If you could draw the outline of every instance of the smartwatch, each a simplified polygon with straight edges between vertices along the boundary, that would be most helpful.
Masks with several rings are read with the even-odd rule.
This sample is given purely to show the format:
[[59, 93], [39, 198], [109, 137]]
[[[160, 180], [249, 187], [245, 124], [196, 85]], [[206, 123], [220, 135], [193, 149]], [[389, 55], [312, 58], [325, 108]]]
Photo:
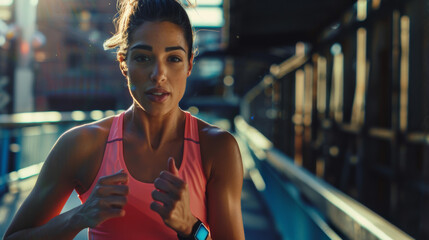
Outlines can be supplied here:
[[197, 218], [197, 222], [193, 225], [191, 234], [187, 237], [182, 236], [178, 234], [178, 239], [181, 240], [205, 240], [208, 238], [209, 234], [209, 232], [206, 226], [198, 219]]

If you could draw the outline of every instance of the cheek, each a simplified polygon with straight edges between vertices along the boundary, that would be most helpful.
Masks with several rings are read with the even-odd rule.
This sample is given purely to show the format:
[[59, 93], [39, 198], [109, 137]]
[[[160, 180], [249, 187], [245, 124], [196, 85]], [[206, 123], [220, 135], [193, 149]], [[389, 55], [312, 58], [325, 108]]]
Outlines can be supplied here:
[[180, 98], [181, 98], [183, 97], [186, 90], [186, 80], [187, 79], [183, 80], [181, 86], [179, 87], [180, 91]]
[[[136, 87], [139, 88], [147, 82], [148, 82], [147, 74], [143, 69], [135, 68], [130, 67], [128, 72], [127, 81], [130, 88], [132, 90], [136, 90]], [[131, 88], [132, 86], [134, 88], [132, 89]]]
[[128, 78], [131, 78], [132, 79], [136, 77], [137, 76], [143, 75], [142, 74], [142, 69], [140, 69], [131, 65], [128, 69]]

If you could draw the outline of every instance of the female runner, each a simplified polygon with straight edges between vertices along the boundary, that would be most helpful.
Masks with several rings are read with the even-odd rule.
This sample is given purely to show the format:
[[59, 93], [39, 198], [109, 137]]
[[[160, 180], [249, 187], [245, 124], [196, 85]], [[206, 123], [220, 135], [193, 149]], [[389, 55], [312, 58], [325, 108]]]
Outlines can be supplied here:
[[[128, 110], [119, 115], [71, 129], [62, 135], [52, 149], [40, 173], [36, 185], [17, 213], [6, 233], [5, 239], [71, 239], [83, 229], [89, 228], [89, 239], [244, 239], [244, 235], [240, 201], [243, 176], [241, 157], [235, 139], [229, 133], [196, 118], [179, 108], [179, 103], [185, 92], [187, 78], [191, 73], [193, 65], [193, 32], [186, 12], [177, 0], [124, 0], [119, 5], [119, 14], [116, 20], [116, 34], [105, 42], [105, 48], [118, 48], [117, 53], [120, 68], [127, 81], [133, 104]], [[80, 206], [61, 214], [61, 210], [73, 190], [77, 191], [82, 202]]]

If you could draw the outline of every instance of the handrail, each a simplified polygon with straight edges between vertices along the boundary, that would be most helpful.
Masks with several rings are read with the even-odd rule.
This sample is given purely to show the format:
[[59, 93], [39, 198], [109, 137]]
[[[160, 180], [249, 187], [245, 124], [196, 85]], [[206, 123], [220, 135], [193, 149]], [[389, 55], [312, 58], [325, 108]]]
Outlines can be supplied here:
[[270, 69], [270, 73], [264, 76], [264, 78], [244, 95], [241, 106], [241, 110], [247, 115], [249, 111], [248, 107], [248, 103], [249, 103], [268, 86], [272, 84], [276, 79], [280, 79], [304, 64], [309, 58], [307, 55], [295, 55], [278, 64], [271, 65]]
[[[260, 159], [268, 161], [271, 165], [292, 182], [309, 201], [338, 229], [346, 236], [351, 239], [399, 239], [403, 240], [414, 239], [380, 216], [361, 204], [310, 173], [306, 170], [293, 164], [292, 160], [276, 149], [269, 144], [265, 144], [257, 149], [260, 142], [270, 142], [261, 134], [251, 134], [256, 130], [245, 122], [241, 116], [235, 118], [237, 132], [238, 131], [248, 142], [254, 152], [255, 150], [264, 152], [265, 159]], [[247, 130], [252, 128], [252, 132]]]
[[17, 184], [22, 181], [29, 178], [36, 176], [39, 174], [44, 163], [45, 162], [41, 162], [41, 163], [34, 164], [30, 166], [14, 171], [11, 172], [0, 176], [0, 186], [11, 186]]
[[33, 164], [29, 166], [19, 169], [15, 169], [21, 160], [20, 154], [15, 154], [15, 159], [14, 166], [9, 166], [9, 157], [13, 150], [9, 150], [11, 144], [17, 145], [16, 138], [21, 138], [16, 136], [16, 134], [21, 134], [16, 129], [24, 129], [28, 127], [32, 128], [48, 124], [51, 125], [58, 125], [74, 123], [81, 124], [117, 114], [124, 110], [119, 110], [115, 111], [111, 110], [105, 111], [95, 110], [93, 111], [85, 112], [81, 111], [63, 112], [52, 111], [44, 112], [32, 112], [9, 114], [0, 114], [0, 166], [0, 194], [4, 192], [7, 187], [10, 187], [21, 181], [37, 175], [40, 172], [43, 162]]
[[47, 123], [65, 123], [78, 122], [93, 121], [98, 120], [102, 118], [114, 115], [124, 111], [125, 110], [115, 110], [117, 111], [109, 110], [105, 111], [97, 110], [96, 110], [86, 112], [82, 111], [62, 112], [55, 111], [39, 112], [31, 112], [8, 114], [0, 114], [0, 127], [19, 127], [39, 125]]
[[277, 65], [273, 64], [270, 68], [270, 73], [265, 76], [259, 83], [246, 93], [247, 94], [243, 97], [244, 101], [242, 102], [250, 102], [261, 92], [268, 86], [273, 83], [275, 79], [280, 79], [289, 73], [293, 71], [304, 64], [308, 60], [308, 56], [304, 55], [294, 55], [281, 63]]

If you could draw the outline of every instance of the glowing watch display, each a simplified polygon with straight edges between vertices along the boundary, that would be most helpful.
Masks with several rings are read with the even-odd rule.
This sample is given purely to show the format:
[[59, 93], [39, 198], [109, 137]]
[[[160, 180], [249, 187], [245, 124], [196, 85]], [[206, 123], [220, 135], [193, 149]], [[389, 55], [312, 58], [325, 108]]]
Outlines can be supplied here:
[[206, 240], [209, 234], [209, 232], [206, 227], [205, 227], [203, 223], [200, 223], [200, 224], [194, 236], [196, 240]]

